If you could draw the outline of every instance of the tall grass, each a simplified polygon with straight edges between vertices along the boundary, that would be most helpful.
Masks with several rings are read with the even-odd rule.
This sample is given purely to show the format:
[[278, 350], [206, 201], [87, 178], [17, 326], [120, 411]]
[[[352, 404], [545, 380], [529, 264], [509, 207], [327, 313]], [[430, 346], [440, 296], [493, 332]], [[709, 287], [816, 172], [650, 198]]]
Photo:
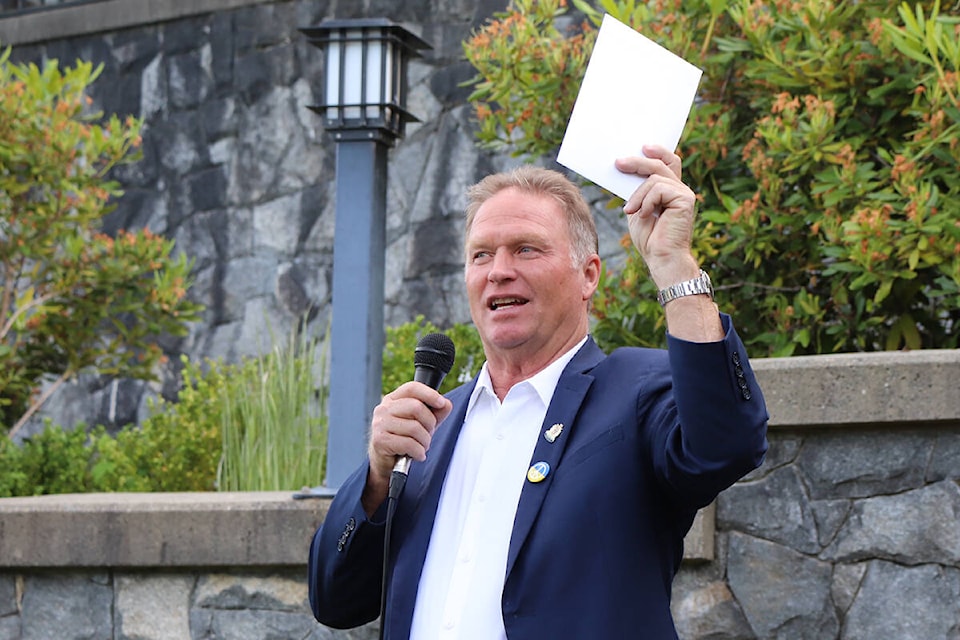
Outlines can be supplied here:
[[223, 455], [217, 475], [217, 489], [224, 491], [253, 491], [294, 490], [318, 484], [322, 481], [327, 439], [326, 410], [327, 392], [325, 385], [328, 362], [326, 346], [321, 347], [316, 339], [292, 332], [286, 344], [277, 344], [271, 352], [245, 362], [221, 399], [223, 406], [222, 421]]

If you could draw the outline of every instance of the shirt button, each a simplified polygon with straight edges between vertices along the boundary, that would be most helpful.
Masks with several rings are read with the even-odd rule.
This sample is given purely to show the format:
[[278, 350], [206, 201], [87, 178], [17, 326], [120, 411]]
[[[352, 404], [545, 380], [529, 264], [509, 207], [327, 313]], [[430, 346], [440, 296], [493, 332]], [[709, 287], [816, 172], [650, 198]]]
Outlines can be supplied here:
[[505, 436], [503, 433], [498, 433], [496, 437], [498, 441], [499, 440], [504, 440]]

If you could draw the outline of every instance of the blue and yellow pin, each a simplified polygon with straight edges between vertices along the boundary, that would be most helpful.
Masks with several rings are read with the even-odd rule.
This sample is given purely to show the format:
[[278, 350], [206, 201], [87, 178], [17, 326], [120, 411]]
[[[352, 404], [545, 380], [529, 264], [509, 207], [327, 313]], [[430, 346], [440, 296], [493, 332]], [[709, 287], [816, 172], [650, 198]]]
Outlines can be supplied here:
[[549, 475], [551, 468], [549, 464], [545, 461], [540, 461], [530, 467], [527, 474], [527, 479], [532, 483], [538, 483], [544, 480]]

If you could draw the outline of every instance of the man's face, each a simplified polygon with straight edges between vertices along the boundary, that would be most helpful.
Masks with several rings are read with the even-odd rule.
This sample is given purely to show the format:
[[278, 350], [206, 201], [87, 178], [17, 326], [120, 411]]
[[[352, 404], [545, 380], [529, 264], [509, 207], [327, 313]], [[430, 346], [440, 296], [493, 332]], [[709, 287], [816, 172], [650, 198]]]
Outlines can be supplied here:
[[587, 330], [587, 302], [595, 291], [599, 272], [599, 259], [594, 255], [583, 265], [574, 267], [571, 256], [571, 246], [567, 222], [559, 203], [550, 197], [529, 194], [510, 187], [496, 194], [478, 209], [466, 242], [466, 263], [465, 276], [472, 317], [482, 339], [488, 360], [507, 358], [514, 362], [531, 362], [538, 365], [545, 359], [549, 362], [579, 341]]

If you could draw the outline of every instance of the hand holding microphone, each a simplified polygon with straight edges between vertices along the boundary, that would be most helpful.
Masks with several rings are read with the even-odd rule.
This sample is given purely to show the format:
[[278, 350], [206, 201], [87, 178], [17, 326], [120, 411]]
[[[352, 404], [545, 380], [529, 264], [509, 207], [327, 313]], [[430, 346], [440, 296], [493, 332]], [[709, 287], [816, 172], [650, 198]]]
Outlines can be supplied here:
[[[433, 333], [422, 337], [415, 348], [414, 361], [415, 370], [414, 381], [422, 383], [435, 390], [439, 389], [446, 375], [452, 367], [455, 359], [455, 346], [449, 337], [441, 333]], [[398, 456], [393, 472], [407, 475], [411, 460], [408, 455]]]
[[399, 495], [403, 483], [394, 478], [399, 475], [405, 479], [411, 460], [423, 460], [435, 428], [449, 413], [452, 408], [450, 402], [436, 391], [453, 365], [456, 351], [451, 340], [444, 334], [430, 334], [420, 339], [415, 350], [414, 359], [415, 370], [414, 381], [404, 384], [385, 396], [374, 411], [369, 451], [370, 471], [365, 498], [365, 507], [375, 508], [385, 497]]

